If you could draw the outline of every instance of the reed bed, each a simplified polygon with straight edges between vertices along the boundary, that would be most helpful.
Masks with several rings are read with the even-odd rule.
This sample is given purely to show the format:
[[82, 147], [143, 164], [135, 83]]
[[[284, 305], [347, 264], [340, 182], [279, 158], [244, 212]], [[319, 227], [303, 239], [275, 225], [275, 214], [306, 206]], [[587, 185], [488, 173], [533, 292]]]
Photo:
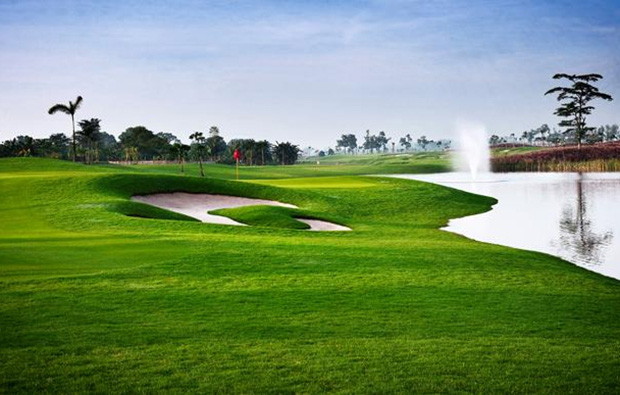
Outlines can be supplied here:
[[581, 147], [581, 150], [576, 146], [554, 148], [521, 154], [494, 157], [491, 161], [491, 167], [493, 172], [611, 172], [620, 171], [620, 143], [615, 142]]

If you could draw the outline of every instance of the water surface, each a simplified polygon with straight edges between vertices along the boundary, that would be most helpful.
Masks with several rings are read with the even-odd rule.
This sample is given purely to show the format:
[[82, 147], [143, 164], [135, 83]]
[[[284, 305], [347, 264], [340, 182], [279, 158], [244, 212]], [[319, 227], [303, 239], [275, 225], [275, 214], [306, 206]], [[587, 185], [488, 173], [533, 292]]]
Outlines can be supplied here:
[[451, 220], [445, 230], [461, 234], [476, 240], [553, 254], [573, 263], [604, 275], [620, 279], [620, 173], [492, 173], [480, 174], [474, 182], [468, 173], [444, 173], [426, 175], [402, 175], [397, 177], [426, 181], [496, 198], [499, 202], [491, 211], [463, 218]]

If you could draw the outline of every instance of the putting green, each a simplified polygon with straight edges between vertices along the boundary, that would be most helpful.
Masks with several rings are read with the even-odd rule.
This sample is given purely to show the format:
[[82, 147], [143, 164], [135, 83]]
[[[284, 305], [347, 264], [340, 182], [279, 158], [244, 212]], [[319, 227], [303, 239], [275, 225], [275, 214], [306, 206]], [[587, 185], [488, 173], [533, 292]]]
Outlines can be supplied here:
[[[489, 210], [495, 200], [421, 182], [370, 177], [301, 178], [300, 172], [313, 175], [311, 169], [299, 167], [291, 181], [236, 182], [223, 180], [234, 175], [229, 169], [208, 168], [221, 179], [170, 175], [177, 167], [145, 171], [141, 168], [90, 167], [57, 161], [26, 159], [0, 161], [0, 391], [10, 393], [56, 392], [344, 392], [618, 393], [620, 384], [620, 283], [547, 255], [480, 243], [439, 230], [449, 219]], [[210, 224], [128, 200], [133, 195], [176, 191], [250, 197], [292, 203], [308, 217], [316, 217], [352, 227], [355, 232], [305, 232], [287, 226], [288, 208], [275, 207], [231, 213], [253, 219], [255, 227], [237, 227]], [[268, 179], [278, 168], [252, 169], [256, 179]]]

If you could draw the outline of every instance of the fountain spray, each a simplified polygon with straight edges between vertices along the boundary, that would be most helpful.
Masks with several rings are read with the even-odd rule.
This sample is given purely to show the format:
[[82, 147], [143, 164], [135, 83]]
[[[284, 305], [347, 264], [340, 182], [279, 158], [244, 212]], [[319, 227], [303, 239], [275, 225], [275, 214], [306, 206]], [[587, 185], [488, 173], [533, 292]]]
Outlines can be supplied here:
[[482, 124], [459, 122], [457, 125], [458, 138], [458, 148], [456, 160], [456, 166], [459, 171], [469, 172], [473, 180], [476, 180], [479, 174], [490, 171], [490, 153], [487, 134], [485, 128]]

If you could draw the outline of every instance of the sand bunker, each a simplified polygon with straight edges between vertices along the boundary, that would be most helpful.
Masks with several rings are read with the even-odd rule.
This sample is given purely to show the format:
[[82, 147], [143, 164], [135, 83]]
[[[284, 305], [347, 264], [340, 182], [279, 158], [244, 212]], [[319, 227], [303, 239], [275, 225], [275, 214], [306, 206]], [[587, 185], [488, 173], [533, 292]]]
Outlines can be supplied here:
[[[132, 200], [144, 203], [192, 217], [206, 223], [243, 226], [247, 226], [227, 217], [211, 214], [208, 212], [220, 209], [259, 205], [266, 205], [293, 208], [297, 208], [297, 206], [280, 202], [258, 199], [220, 195], [206, 194], [193, 194], [180, 192], [170, 193], [155, 194], [140, 196], [132, 196]], [[320, 220], [300, 219], [296, 219], [309, 225], [311, 231], [346, 231], [351, 230], [350, 228]]]
[[307, 224], [310, 226], [310, 231], [349, 231], [352, 229], [345, 226], [340, 225], [332, 223], [325, 221], [312, 219], [296, 218], [297, 220]]

